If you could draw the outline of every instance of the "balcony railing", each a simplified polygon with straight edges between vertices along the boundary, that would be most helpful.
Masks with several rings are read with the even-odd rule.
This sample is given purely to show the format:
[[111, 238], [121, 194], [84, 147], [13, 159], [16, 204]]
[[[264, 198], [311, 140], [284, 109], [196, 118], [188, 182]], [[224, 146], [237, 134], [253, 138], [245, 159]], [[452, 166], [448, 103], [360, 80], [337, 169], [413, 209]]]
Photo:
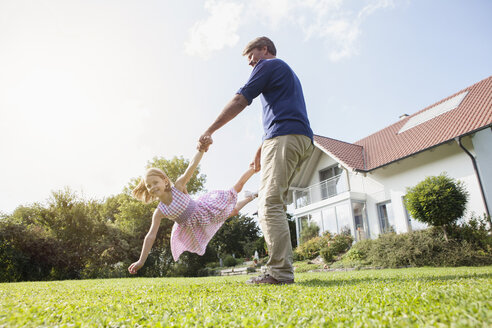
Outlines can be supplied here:
[[294, 190], [294, 201], [296, 209], [333, 197], [341, 193], [348, 191], [348, 186], [347, 179], [345, 174], [341, 174], [331, 178], [310, 186], [304, 189], [300, 190]]

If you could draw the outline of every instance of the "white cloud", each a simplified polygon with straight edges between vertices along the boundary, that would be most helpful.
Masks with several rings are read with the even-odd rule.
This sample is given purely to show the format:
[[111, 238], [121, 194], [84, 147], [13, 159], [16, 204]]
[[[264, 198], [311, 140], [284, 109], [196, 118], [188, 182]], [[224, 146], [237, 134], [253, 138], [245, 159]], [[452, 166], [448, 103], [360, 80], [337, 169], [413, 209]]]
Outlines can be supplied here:
[[369, 0], [362, 2], [356, 2], [344, 0], [254, 0], [245, 5], [237, 1], [226, 1], [210, 0], [205, 3], [205, 7], [210, 14], [208, 18], [198, 21], [190, 30], [190, 38], [186, 45], [187, 54], [208, 58], [215, 51], [220, 50], [227, 46], [231, 47], [236, 45], [239, 40], [239, 30], [244, 21], [248, 21], [248, 26], [254, 24], [263, 24], [270, 28], [275, 29], [285, 25], [301, 29], [306, 40], [319, 39], [325, 44], [328, 56], [332, 61], [336, 61], [353, 56], [357, 53], [357, 43], [362, 33], [361, 26], [366, 19], [380, 9], [394, 6], [394, 0]]
[[237, 33], [240, 23], [240, 16], [243, 8], [242, 4], [229, 1], [223, 1], [209, 0], [205, 2], [205, 8], [210, 14], [208, 18], [198, 21], [190, 30], [190, 39], [185, 45], [186, 52], [191, 55], [197, 55], [205, 59], [209, 57], [212, 52], [223, 49], [226, 45], [232, 47], [239, 41], [239, 37]]

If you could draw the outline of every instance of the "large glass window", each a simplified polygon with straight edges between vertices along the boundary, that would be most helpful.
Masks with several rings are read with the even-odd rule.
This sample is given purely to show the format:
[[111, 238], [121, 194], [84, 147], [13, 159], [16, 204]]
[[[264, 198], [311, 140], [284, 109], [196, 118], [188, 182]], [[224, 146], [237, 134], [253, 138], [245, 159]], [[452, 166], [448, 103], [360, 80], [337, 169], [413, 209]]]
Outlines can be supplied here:
[[[405, 212], [409, 223], [411, 231], [415, 231], [420, 230], [427, 229], [429, 226], [425, 223], [418, 221], [413, 218], [408, 211], [404, 205], [404, 208]], [[405, 201], [403, 196], [402, 199], [403, 204], [405, 204]]]
[[294, 192], [295, 196], [295, 204], [296, 208], [300, 208], [308, 205], [311, 203], [309, 197], [309, 192], [307, 191], [301, 191], [297, 190]]
[[300, 231], [304, 230], [309, 225], [310, 215], [304, 215], [306, 216], [299, 217], [300, 229]]
[[315, 213], [311, 213], [311, 224], [315, 224], [320, 228], [319, 230], [321, 234], [323, 231], [323, 223], [321, 219], [321, 212], [313, 212]]
[[338, 227], [337, 218], [336, 214], [335, 207], [329, 207], [331, 208], [326, 208], [322, 210], [323, 225], [326, 232], [327, 231], [328, 231], [333, 234], [337, 234], [338, 232]]
[[343, 172], [337, 165], [325, 169], [319, 172], [319, 176], [321, 184], [321, 199], [326, 199], [333, 196], [337, 194], [337, 186], [338, 178], [335, 179], [333, 178], [338, 176]]
[[352, 204], [354, 219], [356, 235], [357, 241], [362, 240], [367, 238], [368, 232], [366, 228], [366, 223], [367, 219], [366, 218], [365, 203], [353, 202]]
[[405, 211], [411, 227], [411, 230], [414, 231], [421, 230], [429, 228], [428, 224], [419, 221], [413, 218], [410, 214], [405, 207]]
[[396, 231], [393, 213], [392, 206], [391, 202], [387, 202], [376, 205], [378, 206], [378, 211], [379, 219], [380, 223], [381, 233], [391, 232], [392, 231]]
[[350, 208], [349, 204], [344, 204], [336, 206], [336, 212], [338, 224], [338, 231], [340, 234], [343, 233], [347, 233], [352, 234], [352, 225], [353, 225], [352, 221], [352, 217], [350, 212]]

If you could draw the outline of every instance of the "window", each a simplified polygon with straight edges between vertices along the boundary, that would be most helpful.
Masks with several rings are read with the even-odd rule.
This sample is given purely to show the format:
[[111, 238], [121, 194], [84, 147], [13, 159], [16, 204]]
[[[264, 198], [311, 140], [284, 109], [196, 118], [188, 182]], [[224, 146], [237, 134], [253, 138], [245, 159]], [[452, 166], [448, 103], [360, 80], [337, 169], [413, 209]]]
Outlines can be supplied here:
[[323, 225], [325, 230], [325, 231], [329, 231], [330, 233], [334, 234], [338, 233], [338, 225], [337, 218], [335, 210], [335, 207], [330, 207], [322, 210]]
[[325, 169], [319, 172], [319, 176], [321, 184], [321, 199], [323, 200], [338, 194], [337, 193], [337, 184], [339, 177], [343, 170], [336, 165]]
[[378, 213], [380, 224], [380, 229], [381, 233], [392, 232], [396, 231], [395, 229], [395, 225], [393, 213], [392, 206], [391, 202], [386, 202], [377, 205], [378, 207]]
[[337, 205], [336, 208], [336, 212], [338, 224], [338, 230], [340, 234], [345, 233], [352, 234], [353, 221], [353, 217], [352, 217], [349, 204], [343, 204], [341, 205]]
[[[403, 208], [404, 206], [404, 208], [410, 230], [408, 231], [414, 231], [426, 229], [429, 227], [427, 224], [416, 220], [412, 217], [404, 205]], [[405, 204], [405, 200], [404, 199], [405, 197], [402, 197], [402, 200], [403, 204]]]
[[321, 212], [313, 212], [312, 214], [311, 212], [310, 224], [316, 224], [319, 228], [320, 234], [324, 231], [323, 226], [322, 218], [321, 216]]
[[368, 232], [366, 228], [366, 224], [367, 220], [365, 208], [365, 203], [356, 202], [352, 202], [353, 213], [354, 217], [355, 229], [356, 233], [357, 241], [362, 240], [367, 238], [368, 234]]
[[295, 206], [296, 208], [300, 208], [308, 205], [312, 203], [311, 202], [309, 193], [310, 192], [305, 190], [301, 191], [296, 190], [295, 192], [294, 190], [295, 198]]
[[405, 208], [406, 215], [407, 213], [407, 218], [409, 219], [409, 223], [412, 231], [422, 230], [425, 229], [429, 228], [428, 224], [419, 221], [414, 219], [406, 209]]
[[432, 119], [452, 110], [453, 110], [459, 106], [468, 93], [468, 91], [466, 91], [430, 108], [427, 110], [410, 118], [400, 130], [399, 134], [416, 126]]

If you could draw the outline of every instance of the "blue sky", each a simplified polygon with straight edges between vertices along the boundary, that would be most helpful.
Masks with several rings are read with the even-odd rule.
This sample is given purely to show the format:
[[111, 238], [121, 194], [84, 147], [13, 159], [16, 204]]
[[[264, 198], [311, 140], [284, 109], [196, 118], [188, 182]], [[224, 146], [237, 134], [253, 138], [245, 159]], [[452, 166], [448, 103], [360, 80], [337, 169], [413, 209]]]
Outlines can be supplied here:
[[[301, 80], [314, 133], [349, 142], [354, 142], [391, 124], [403, 113], [412, 114], [492, 74], [492, 2], [487, 0], [406, 0], [326, 1], [269, 0], [237, 1], [233, 0], [179, 1], [45, 1], [0, 0], [0, 155], [0, 212], [11, 213], [17, 206], [46, 201], [51, 192], [68, 186], [89, 199], [100, 199], [120, 192], [131, 178], [142, 175], [146, 162], [156, 156], [190, 158], [194, 153], [197, 139], [247, 79], [251, 70], [241, 53], [246, 43], [255, 37], [267, 35], [276, 43], [279, 58], [286, 60]], [[206, 189], [225, 189], [230, 187], [248, 165], [261, 141], [261, 106], [258, 98], [234, 120], [214, 135], [214, 144], [202, 160], [201, 169], [207, 176]], [[253, 190], [258, 187], [259, 180], [256, 175], [246, 187]], [[245, 214], [256, 211], [254, 203], [245, 208]]]

